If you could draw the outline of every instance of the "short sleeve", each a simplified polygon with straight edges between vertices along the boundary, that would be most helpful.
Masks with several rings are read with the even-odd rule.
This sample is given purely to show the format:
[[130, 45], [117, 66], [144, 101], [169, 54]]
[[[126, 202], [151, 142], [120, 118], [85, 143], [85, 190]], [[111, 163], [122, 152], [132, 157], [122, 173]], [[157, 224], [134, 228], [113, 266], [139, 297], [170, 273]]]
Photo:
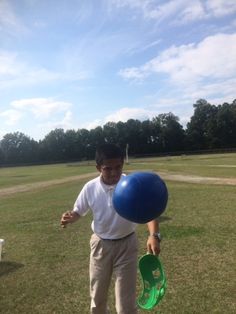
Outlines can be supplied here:
[[74, 206], [73, 211], [82, 216], [86, 215], [89, 210], [89, 207], [87, 194], [87, 185], [85, 185], [79, 194], [74, 204]]

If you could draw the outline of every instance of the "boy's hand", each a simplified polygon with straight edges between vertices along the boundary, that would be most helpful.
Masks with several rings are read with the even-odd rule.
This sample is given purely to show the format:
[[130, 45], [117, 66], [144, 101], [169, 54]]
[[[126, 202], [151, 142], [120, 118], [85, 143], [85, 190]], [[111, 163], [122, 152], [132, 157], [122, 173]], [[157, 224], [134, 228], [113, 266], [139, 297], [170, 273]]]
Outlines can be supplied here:
[[68, 223], [70, 223], [71, 216], [71, 212], [70, 211], [66, 211], [68, 212], [63, 213], [61, 219], [61, 227], [64, 228], [65, 228]]
[[156, 238], [152, 236], [149, 236], [147, 242], [147, 249], [148, 253], [155, 255], [159, 255], [160, 253], [160, 241]]
[[76, 213], [72, 211], [68, 211], [64, 213], [61, 218], [61, 227], [64, 228], [65, 228], [67, 224], [72, 223], [78, 219], [79, 217], [80, 216]]

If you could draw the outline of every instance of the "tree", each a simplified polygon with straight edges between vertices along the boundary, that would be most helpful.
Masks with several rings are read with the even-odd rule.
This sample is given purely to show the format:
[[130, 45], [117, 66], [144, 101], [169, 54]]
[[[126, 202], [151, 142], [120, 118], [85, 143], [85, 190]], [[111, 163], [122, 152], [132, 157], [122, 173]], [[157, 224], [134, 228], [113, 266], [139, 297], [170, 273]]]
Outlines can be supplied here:
[[126, 123], [126, 130], [127, 136], [126, 134], [127, 142], [125, 142], [129, 144], [129, 148], [130, 154], [139, 154], [140, 152], [140, 147], [141, 141], [140, 143], [141, 129], [141, 122], [138, 120], [133, 119], [129, 119]]
[[103, 144], [105, 141], [104, 136], [104, 132], [102, 128], [102, 127], [99, 126], [94, 129], [91, 129], [89, 133], [89, 144], [87, 147], [87, 158], [90, 159], [94, 159], [96, 148], [99, 145]]
[[33, 162], [37, 161], [38, 157], [38, 143], [29, 137], [20, 132], [16, 132], [14, 133], [9, 133], [5, 135], [1, 141], [1, 150], [4, 157], [4, 161], [7, 163], [26, 163]]
[[41, 152], [44, 159], [48, 161], [61, 161], [65, 160], [66, 152], [66, 138], [64, 130], [60, 128], [61, 129], [56, 129], [52, 131], [48, 134], [45, 137], [40, 143]]
[[116, 124], [117, 132], [117, 144], [123, 149], [125, 149], [127, 144], [128, 144], [129, 140], [127, 132], [126, 123], [120, 121]]
[[146, 120], [141, 123], [140, 146], [140, 153], [143, 154], [152, 153], [154, 152], [153, 147], [154, 149], [153, 140], [153, 126], [151, 121], [150, 120]]
[[217, 107], [210, 104], [204, 99], [200, 99], [193, 105], [194, 109], [194, 114], [191, 118], [190, 122], [187, 124], [187, 128], [186, 132], [188, 141], [189, 148], [194, 150], [201, 149], [207, 149], [212, 147], [215, 140], [213, 134], [215, 133], [216, 117], [217, 111]]
[[[1, 147], [1, 145], [0, 146], [0, 165], [5, 163], [5, 157], [3, 151]], [[1, 144], [1, 141], [0, 143]]]
[[78, 153], [77, 138], [77, 134], [75, 130], [67, 130], [65, 133], [65, 155], [64, 155], [66, 160], [74, 160], [78, 158]]
[[199, 99], [194, 106], [194, 114], [191, 118], [190, 122], [188, 123], [186, 132], [188, 141], [189, 149], [200, 149], [225, 148], [236, 147], [236, 101], [234, 100], [232, 104], [225, 103], [222, 105], [217, 106], [209, 104], [206, 100]]
[[100, 126], [99, 126], [95, 128], [90, 130], [89, 134], [90, 140], [90, 144], [95, 147], [98, 145], [103, 144], [105, 142], [104, 135], [104, 131], [102, 127]]
[[88, 160], [91, 158], [93, 158], [92, 155], [90, 140], [90, 132], [86, 129], [83, 128], [78, 130], [77, 133], [78, 142], [80, 146], [80, 155], [82, 159], [84, 159]]
[[111, 143], [117, 143], [118, 139], [118, 131], [117, 124], [114, 122], [107, 122], [103, 127], [103, 132], [105, 141]]
[[162, 129], [161, 120], [159, 116], [158, 117], [154, 117], [151, 122], [151, 132], [152, 134], [150, 139], [152, 143], [153, 149], [155, 153], [160, 152], [162, 151], [163, 147], [161, 132]]
[[47, 162], [59, 161], [93, 159], [97, 145], [107, 142], [117, 143], [124, 151], [129, 143], [129, 151], [130, 155], [164, 153], [188, 150], [210, 149], [215, 148], [231, 148], [236, 147], [236, 99], [231, 104], [225, 103], [217, 106], [212, 105], [203, 99], [199, 99], [194, 105], [194, 113], [189, 122], [185, 131], [179, 122], [179, 118], [170, 112], [161, 114], [150, 120], [141, 121], [130, 118], [127, 122], [108, 122], [102, 127], [97, 127], [89, 131], [86, 129], [70, 130], [56, 129], [47, 134], [44, 139], [37, 142], [20, 132], [10, 133], [6, 134], [0, 142], [0, 164], [27, 163], [42, 161]]
[[215, 137], [217, 138], [217, 142], [219, 147], [226, 148], [235, 147], [236, 145], [236, 100], [234, 100], [232, 104], [225, 103], [222, 105], [218, 106], [218, 111], [216, 117], [216, 132]]
[[170, 112], [168, 113], [161, 114], [157, 117], [153, 119], [153, 123], [156, 127], [156, 130], [154, 140], [159, 147], [159, 151], [170, 152], [178, 151], [182, 151], [184, 148], [185, 137], [185, 133], [182, 126], [181, 126], [179, 122], [179, 118]]

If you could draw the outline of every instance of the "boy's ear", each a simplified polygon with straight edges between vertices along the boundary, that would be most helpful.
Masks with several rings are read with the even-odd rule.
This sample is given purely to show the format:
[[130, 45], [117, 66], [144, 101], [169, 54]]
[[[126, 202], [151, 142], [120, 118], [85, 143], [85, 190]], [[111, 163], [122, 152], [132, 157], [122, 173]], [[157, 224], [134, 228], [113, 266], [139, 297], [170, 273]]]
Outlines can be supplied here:
[[96, 165], [96, 169], [100, 172], [101, 172], [101, 166], [100, 165]]

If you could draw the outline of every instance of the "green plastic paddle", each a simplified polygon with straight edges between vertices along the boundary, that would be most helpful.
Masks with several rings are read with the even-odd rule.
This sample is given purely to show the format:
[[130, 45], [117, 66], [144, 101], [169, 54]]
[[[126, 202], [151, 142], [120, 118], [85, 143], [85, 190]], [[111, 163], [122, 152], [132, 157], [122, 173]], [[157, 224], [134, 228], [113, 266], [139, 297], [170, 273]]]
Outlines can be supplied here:
[[160, 261], [159, 257], [151, 254], [147, 254], [142, 256], [139, 260], [139, 269], [143, 282], [143, 291], [139, 298], [137, 302], [139, 307], [146, 310], [150, 310], [158, 304], [165, 294], [166, 289], [167, 287], [166, 278], [161, 261]]

